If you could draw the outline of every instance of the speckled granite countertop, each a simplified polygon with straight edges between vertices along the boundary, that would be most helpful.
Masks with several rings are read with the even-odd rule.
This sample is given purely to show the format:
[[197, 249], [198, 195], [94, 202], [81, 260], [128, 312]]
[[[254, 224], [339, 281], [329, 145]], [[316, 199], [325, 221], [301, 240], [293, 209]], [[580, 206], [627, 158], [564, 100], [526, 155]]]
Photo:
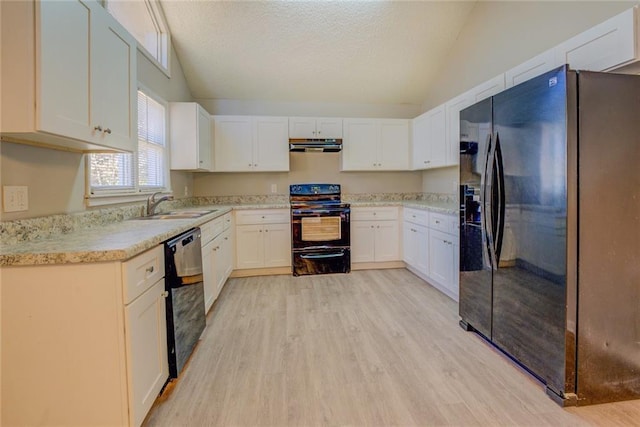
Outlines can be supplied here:
[[[241, 203], [230, 205], [196, 205], [188, 209], [209, 210], [216, 211], [198, 218], [151, 220], [130, 219], [53, 235], [26, 241], [0, 243], [0, 266], [19, 266], [53, 264], [122, 261], [133, 257], [183, 232], [212, 220], [232, 210], [253, 209], [267, 209], [290, 208], [288, 203], [279, 201], [274, 203]], [[403, 206], [450, 214], [457, 213], [455, 205], [449, 202], [435, 201], [378, 200], [374, 201], [349, 201], [353, 207], [380, 206]]]

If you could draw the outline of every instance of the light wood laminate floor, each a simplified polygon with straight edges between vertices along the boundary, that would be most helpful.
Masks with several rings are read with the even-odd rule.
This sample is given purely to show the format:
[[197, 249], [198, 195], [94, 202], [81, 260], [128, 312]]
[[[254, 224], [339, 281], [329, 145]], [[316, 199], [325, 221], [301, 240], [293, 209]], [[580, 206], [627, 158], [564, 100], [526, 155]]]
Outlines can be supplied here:
[[457, 304], [405, 269], [357, 271], [345, 275], [292, 276], [270, 276], [229, 279], [207, 320], [208, 324], [201, 341], [182, 376], [156, 404], [145, 421], [146, 426], [200, 426], [213, 425], [246, 426], [268, 425], [272, 426], [361, 425], [383, 426], [480, 425], [572, 426], [593, 425], [640, 426], [640, 400], [565, 409], [560, 408], [546, 396], [541, 385], [477, 336], [458, 327]]

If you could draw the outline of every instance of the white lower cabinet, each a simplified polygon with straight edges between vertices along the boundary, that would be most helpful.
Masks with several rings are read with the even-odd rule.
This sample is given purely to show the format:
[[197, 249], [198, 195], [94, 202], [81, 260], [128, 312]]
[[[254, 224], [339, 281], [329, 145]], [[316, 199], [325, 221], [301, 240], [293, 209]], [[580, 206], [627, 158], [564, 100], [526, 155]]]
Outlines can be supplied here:
[[351, 259], [353, 263], [366, 262], [378, 262], [397, 261], [401, 260], [400, 247], [400, 239], [398, 213], [398, 207], [381, 207], [377, 208], [363, 207], [353, 207], [351, 218]]
[[1, 341], [3, 366], [19, 366], [19, 369], [2, 369], [2, 425], [97, 425], [140, 426], [168, 377], [164, 279], [164, 247], [160, 245], [127, 261], [10, 267], [2, 268], [2, 328]]
[[[405, 263], [410, 267], [425, 275], [429, 273], [429, 231], [426, 226], [426, 220], [423, 224], [412, 211], [405, 209], [403, 231], [403, 241], [404, 247], [403, 254]], [[414, 220], [410, 222], [407, 218]], [[427, 212], [422, 212], [422, 214], [427, 214]]]
[[125, 325], [127, 362], [131, 373], [128, 383], [130, 394], [130, 413], [131, 425], [140, 426], [166, 381], [168, 376], [167, 342], [166, 335], [166, 312], [164, 279], [157, 282], [141, 296], [125, 307]]
[[236, 269], [243, 269], [275, 267], [286, 267], [291, 265], [291, 238], [290, 211], [286, 209], [269, 209], [267, 210], [252, 210], [236, 211]]
[[404, 208], [403, 217], [404, 221], [403, 226], [404, 246], [403, 259], [409, 269], [455, 300], [458, 300], [459, 290], [459, 243], [458, 220], [456, 216], [410, 208]]
[[219, 217], [200, 226], [202, 233], [202, 254], [205, 308], [205, 312], [209, 311], [218, 297], [223, 287], [233, 268], [232, 247], [232, 235], [229, 226], [231, 219], [231, 213], [228, 213], [223, 216]]

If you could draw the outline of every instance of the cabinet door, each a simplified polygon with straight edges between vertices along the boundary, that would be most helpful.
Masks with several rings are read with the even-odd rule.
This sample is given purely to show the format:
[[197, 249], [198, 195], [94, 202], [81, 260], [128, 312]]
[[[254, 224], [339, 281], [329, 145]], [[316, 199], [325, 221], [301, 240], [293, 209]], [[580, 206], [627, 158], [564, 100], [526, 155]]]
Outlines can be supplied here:
[[213, 116], [214, 136], [214, 157], [215, 171], [226, 171], [230, 172], [241, 171], [250, 171], [253, 167], [252, 147], [253, 143], [253, 136], [251, 118], [247, 116]]
[[509, 70], [505, 74], [505, 80], [506, 88], [509, 88], [519, 84], [555, 68], [557, 63], [554, 48], [542, 53]]
[[429, 119], [427, 113], [423, 113], [423, 114], [413, 119], [411, 123], [412, 127], [411, 147], [412, 170], [420, 170], [428, 168], [430, 160], [429, 130]]
[[330, 139], [341, 139], [343, 136], [343, 122], [341, 118], [317, 118], [316, 121], [317, 138]]
[[449, 235], [434, 230], [430, 230], [429, 235], [429, 275], [441, 284], [451, 289], [453, 265], [454, 261], [453, 256], [453, 245], [451, 237]]
[[91, 133], [93, 125], [91, 117], [90, 66], [90, 32], [91, 28], [90, 19], [94, 9], [100, 6], [92, 2], [72, 1], [59, 2], [43, 1], [36, 4], [40, 7], [39, 19], [40, 23], [38, 36], [40, 59], [36, 85], [39, 91], [39, 119], [38, 128], [43, 131], [85, 140], [92, 139]]
[[215, 261], [216, 269], [216, 288], [215, 295], [216, 300], [232, 270], [232, 252], [231, 254], [232, 247], [230, 238], [231, 234], [230, 230], [227, 230], [218, 237], [219, 242], [217, 245], [218, 249], [216, 251]]
[[318, 138], [316, 135], [316, 119], [309, 117], [289, 117], [288, 122], [289, 127], [289, 131], [288, 138], [295, 139], [311, 139]]
[[264, 238], [263, 225], [240, 225], [236, 227], [236, 264], [238, 269], [262, 268], [264, 264]]
[[556, 64], [568, 64], [573, 69], [596, 71], [605, 71], [613, 69], [638, 59], [638, 53], [636, 49], [636, 45], [638, 38], [636, 34], [636, 9], [632, 8], [610, 19], [583, 32], [559, 45], [556, 49]]
[[291, 229], [290, 224], [286, 223], [287, 224], [270, 224], [264, 225], [264, 232], [265, 236], [264, 243], [264, 252], [265, 256], [264, 263], [264, 267], [283, 267], [291, 265], [291, 255], [292, 251], [291, 246]]
[[377, 262], [396, 261], [401, 259], [400, 248], [400, 238], [398, 221], [377, 221], [375, 228], [375, 261]]
[[383, 170], [409, 170], [409, 121], [402, 119], [383, 119], [379, 121], [379, 141], [378, 164], [378, 169]]
[[351, 259], [353, 263], [362, 262], [375, 262], [375, 221], [351, 221]]
[[215, 246], [214, 241], [211, 241], [202, 247], [202, 260], [203, 276], [204, 288], [205, 310], [205, 314], [209, 311], [215, 300], [216, 280], [216, 264], [214, 258], [214, 254]]
[[428, 229], [425, 227], [410, 223], [405, 223], [404, 228], [404, 261], [411, 266], [420, 272], [426, 275], [428, 274], [428, 247], [429, 243], [428, 238]]
[[199, 105], [197, 105], [197, 140], [198, 162], [197, 168], [202, 170], [209, 171], [213, 170], [213, 156], [211, 132], [211, 118], [207, 111]]
[[475, 103], [497, 94], [505, 89], [505, 78], [503, 73], [473, 88], [468, 92], [471, 94], [472, 102]]
[[287, 129], [289, 120], [285, 117], [256, 117], [254, 120], [254, 132], [253, 169], [257, 171], [289, 171], [289, 156], [288, 134]]
[[471, 94], [467, 92], [449, 101], [445, 104], [446, 112], [446, 123], [447, 165], [457, 165], [459, 161], [460, 122], [460, 111], [474, 103], [474, 99]]
[[447, 164], [448, 147], [446, 137], [446, 111], [444, 104], [433, 109], [428, 112], [428, 142], [430, 150], [428, 167], [439, 167]]
[[135, 39], [108, 14], [103, 10], [99, 13], [93, 13], [92, 17], [91, 50], [91, 118], [93, 126], [100, 126], [103, 131], [94, 133], [105, 145], [130, 151], [136, 150], [137, 145], [137, 88], [136, 61], [137, 49]]
[[378, 170], [378, 159], [377, 155], [379, 136], [379, 131], [375, 120], [371, 119], [344, 119], [344, 129], [342, 157], [342, 170]]
[[129, 386], [129, 410], [130, 426], [140, 426], [169, 376], [168, 369], [164, 285], [163, 278], [125, 308], [125, 325], [127, 366]]

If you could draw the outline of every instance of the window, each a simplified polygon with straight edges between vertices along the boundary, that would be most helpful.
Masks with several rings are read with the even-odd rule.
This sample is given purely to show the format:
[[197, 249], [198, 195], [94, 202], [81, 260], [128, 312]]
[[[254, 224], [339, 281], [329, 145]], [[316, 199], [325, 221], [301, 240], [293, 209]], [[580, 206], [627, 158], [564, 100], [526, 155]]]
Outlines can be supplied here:
[[[98, 154], [88, 154], [89, 194], [87, 198], [124, 196], [141, 193], [146, 193], [165, 190], [169, 187], [167, 178], [168, 174], [166, 139], [166, 106], [164, 102], [155, 99], [138, 90], [138, 148], [136, 153]], [[110, 202], [94, 202], [90, 205], [103, 204]], [[122, 202], [117, 200], [113, 203]]]
[[151, 61], [169, 76], [169, 66], [170, 34], [160, 5], [157, 0], [106, 0], [106, 7], [110, 14], [133, 35], [142, 49], [140, 49]]

